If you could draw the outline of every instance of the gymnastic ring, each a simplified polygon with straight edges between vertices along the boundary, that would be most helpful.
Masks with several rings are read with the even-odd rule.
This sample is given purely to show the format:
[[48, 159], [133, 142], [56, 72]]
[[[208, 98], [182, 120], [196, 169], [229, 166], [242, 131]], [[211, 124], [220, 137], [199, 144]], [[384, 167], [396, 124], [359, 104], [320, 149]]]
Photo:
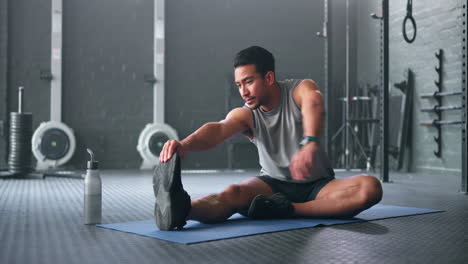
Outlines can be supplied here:
[[[402, 30], [404, 38], [406, 42], [411, 43], [415, 40], [417, 32], [416, 22], [412, 16], [405, 16], [402, 26]], [[408, 37], [406, 33], [406, 24], [408, 19], [410, 20], [414, 29], [414, 33], [412, 38], [410, 40]]]

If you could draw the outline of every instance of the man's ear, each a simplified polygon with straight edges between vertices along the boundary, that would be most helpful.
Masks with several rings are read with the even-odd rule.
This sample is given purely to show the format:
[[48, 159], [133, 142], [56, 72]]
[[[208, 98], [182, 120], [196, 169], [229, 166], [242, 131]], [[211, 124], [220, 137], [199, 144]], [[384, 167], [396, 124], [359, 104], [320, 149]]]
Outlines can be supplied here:
[[267, 81], [268, 85], [272, 85], [274, 84], [276, 79], [275, 77], [275, 73], [271, 71], [270, 71], [266, 73], [265, 78]]

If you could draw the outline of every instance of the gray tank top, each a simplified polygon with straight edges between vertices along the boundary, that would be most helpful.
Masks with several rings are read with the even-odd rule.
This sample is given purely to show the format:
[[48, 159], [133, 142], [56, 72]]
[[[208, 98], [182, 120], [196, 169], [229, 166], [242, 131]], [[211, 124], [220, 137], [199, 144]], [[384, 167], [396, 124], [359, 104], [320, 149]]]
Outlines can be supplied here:
[[[311, 177], [304, 181], [297, 181], [292, 179], [289, 169], [290, 161], [295, 153], [300, 149], [300, 142], [303, 138], [302, 116], [300, 109], [294, 101], [292, 96], [294, 89], [302, 80], [286, 80], [278, 82], [281, 92], [281, 99], [279, 105], [271, 111], [266, 112], [259, 108], [252, 110], [254, 127], [252, 142], [256, 145], [259, 155], [259, 160], [261, 167], [261, 175], [266, 175], [281, 180], [291, 182], [308, 182], [315, 181], [322, 178], [333, 178], [334, 174], [327, 156], [321, 146], [313, 162], [314, 165], [310, 173]], [[249, 107], [245, 104], [244, 107]]]

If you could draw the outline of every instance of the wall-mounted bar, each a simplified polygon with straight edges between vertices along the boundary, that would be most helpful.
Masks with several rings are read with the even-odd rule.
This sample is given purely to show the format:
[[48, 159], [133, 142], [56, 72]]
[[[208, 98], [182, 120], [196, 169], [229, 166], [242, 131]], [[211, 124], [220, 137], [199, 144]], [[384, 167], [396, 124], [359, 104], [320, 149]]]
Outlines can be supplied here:
[[431, 93], [424, 93], [420, 95], [420, 98], [433, 98], [449, 96], [456, 95], [462, 95], [463, 93], [462, 91], [444, 92], [436, 92], [438, 91]]
[[436, 105], [432, 107], [422, 108], [419, 110], [422, 112], [434, 112], [438, 113], [444, 111], [458, 110], [463, 109], [463, 106], [440, 106]]
[[443, 121], [435, 120], [431, 120], [433, 121], [429, 121], [421, 122], [420, 125], [427, 126], [434, 126], [451, 125], [463, 124], [466, 123], [462, 120], [447, 120]]

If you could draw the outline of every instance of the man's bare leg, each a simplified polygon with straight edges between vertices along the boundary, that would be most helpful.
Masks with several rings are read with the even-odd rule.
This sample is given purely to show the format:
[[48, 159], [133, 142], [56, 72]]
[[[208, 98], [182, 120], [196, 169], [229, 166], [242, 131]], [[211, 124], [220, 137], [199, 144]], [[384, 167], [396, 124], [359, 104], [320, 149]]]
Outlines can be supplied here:
[[379, 180], [374, 177], [366, 175], [358, 175], [347, 178], [334, 180], [325, 185], [318, 194], [315, 200], [303, 203], [293, 203], [295, 214], [299, 216], [318, 217], [352, 217], [376, 204], [382, 199], [382, 187]]
[[230, 185], [221, 192], [203, 197], [196, 200], [192, 201], [192, 207], [187, 219], [196, 220], [205, 223], [213, 223], [223, 221], [225, 220], [235, 213], [246, 210], [249, 206], [252, 200], [256, 195], [261, 194], [267, 196], [271, 196], [273, 193], [269, 185], [257, 178], [249, 178], [237, 184]]

